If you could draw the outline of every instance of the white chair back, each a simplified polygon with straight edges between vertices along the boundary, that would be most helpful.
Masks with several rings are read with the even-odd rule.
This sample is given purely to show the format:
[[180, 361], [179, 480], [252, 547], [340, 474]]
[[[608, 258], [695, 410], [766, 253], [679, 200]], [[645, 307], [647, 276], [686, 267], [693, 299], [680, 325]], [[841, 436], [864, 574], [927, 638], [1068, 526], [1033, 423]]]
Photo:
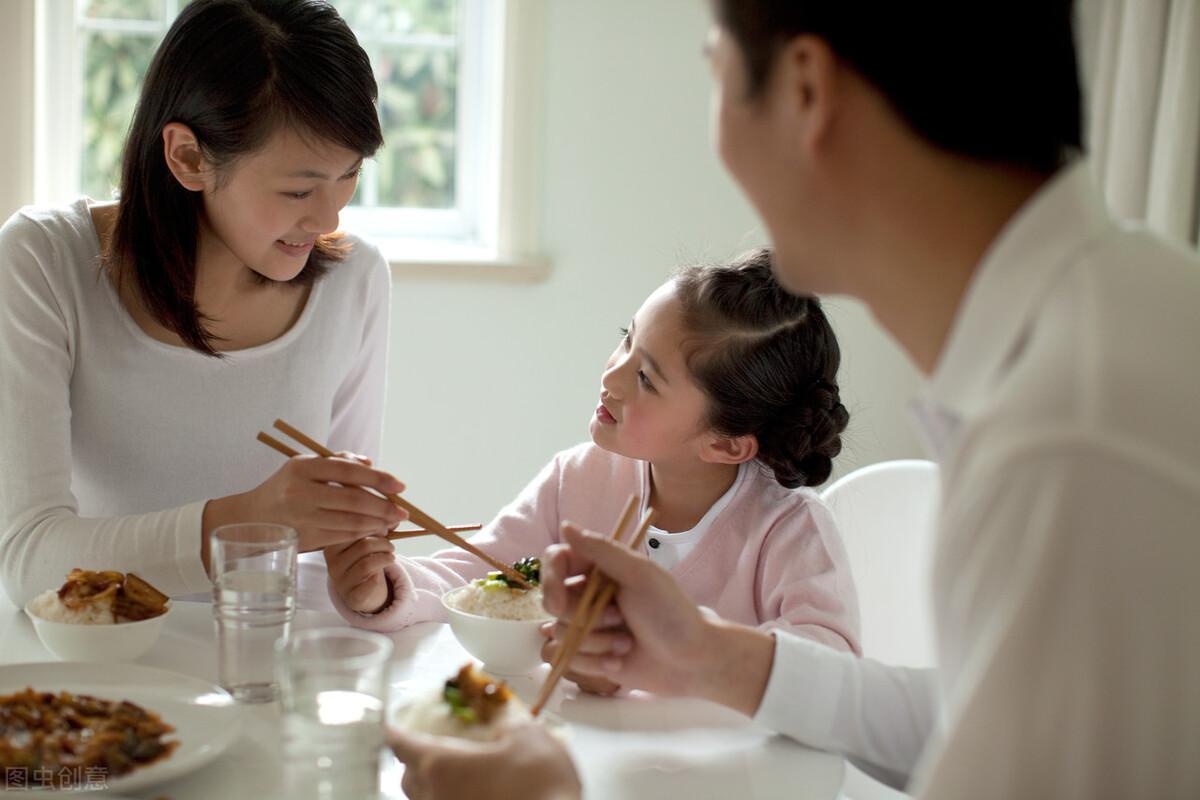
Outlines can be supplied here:
[[932, 622], [929, 601], [932, 545], [940, 494], [938, 468], [933, 462], [921, 460], [896, 460], [865, 466], [841, 478], [821, 493], [834, 515], [846, 547], [860, 603], [864, 654], [886, 663], [915, 667], [932, 666], [935, 662]]

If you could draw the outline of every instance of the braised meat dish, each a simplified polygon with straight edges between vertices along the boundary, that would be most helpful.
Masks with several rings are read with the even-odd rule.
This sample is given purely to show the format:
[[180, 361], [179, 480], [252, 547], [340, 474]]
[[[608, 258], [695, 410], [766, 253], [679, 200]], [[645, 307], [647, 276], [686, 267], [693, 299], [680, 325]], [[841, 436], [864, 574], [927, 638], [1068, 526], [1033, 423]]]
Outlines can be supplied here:
[[14, 694], [0, 696], [0, 788], [27, 788], [28, 776], [35, 773], [48, 776], [46, 788], [67, 788], [72, 776], [100, 774], [107, 780], [168, 757], [178, 745], [178, 741], [163, 741], [174, 729], [156, 714], [130, 702], [109, 700], [66, 692], [41, 692], [28, 688]]

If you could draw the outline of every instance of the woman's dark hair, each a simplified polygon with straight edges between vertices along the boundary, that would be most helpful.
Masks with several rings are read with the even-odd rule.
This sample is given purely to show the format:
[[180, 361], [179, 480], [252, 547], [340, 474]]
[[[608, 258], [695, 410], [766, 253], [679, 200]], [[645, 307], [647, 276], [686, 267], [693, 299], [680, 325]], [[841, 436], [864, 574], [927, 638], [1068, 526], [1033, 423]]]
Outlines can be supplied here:
[[684, 347], [690, 372], [709, 399], [709, 428], [725, 436], [755, 435], [759, 445], [757, 459], [784, 487], [817, 486], [829, 479], [833, 459], [841, 450], [841, 437], [850, 416], [840, 401], [836, 376], [840, 362], [840, 346], [817, 298], [791, 295], [777, 283], [772, 273], [770, 252], [762, 248], [722, 266], [686, 267], [675, 275], [675, 291], [683, 310], [684, 325], [688, 332]]
[[781, 47], [799, 35], [810, 34], [825, 40], [836, 54], [877, 88], [916, 132], [940, 148], [970, 157], [1022, 167], [1048, 176], [1082, 151], [1081, 97], [1072, 22], [1073, 0], [1003, 0], [996, 2], [953, 0], [858, 2], [851, 0], [712, 0], [716, 20], [740, 46], [748, 71], [751, 98], [761, 95]]
[[[376, 107], [377, 88], [369, 61], [350, 29], [330, 4], [317, 0], [195, 0], [183, 8], [151, 61], [124, 149], [116, 224], [103, 260], [116, 281], [134, 280], [142, 301], [157, 320], [195, 350], [218, 356], [194, 299], [196, 246], [203, 197], [180, 186], [168, 169], [163, 153], [162, 130], [170, 121], [185, 124], [193, 131], [206, 158], [219, 173], [240, 157], [262, 149], [275, 131], [286, 126], [307, 137], [336, 144], [369, 158], [383, 143]], [[346, 245], [335, 234], [319, 237], [303, 270], [289, 284], [308, 286], [325, 272], [329, 263], [345, 258]]]

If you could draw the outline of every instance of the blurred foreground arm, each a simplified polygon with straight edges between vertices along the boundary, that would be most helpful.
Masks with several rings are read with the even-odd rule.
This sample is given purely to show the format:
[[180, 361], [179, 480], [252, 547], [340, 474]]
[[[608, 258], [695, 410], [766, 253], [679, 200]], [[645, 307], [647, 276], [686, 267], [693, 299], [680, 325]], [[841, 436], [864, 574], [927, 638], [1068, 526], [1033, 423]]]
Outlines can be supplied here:
[[409, 800], [452, 800], [475, 797], [491, 800], [577, 800], [583, 795], [576, 770], [563, 744], [539, 725], [530, 724], [511, 729], [495, 742], [480, 743], [410, 734], [393, 729], [389, 732], [389, 743], [397, 756], [406, 766], [402, 787]]

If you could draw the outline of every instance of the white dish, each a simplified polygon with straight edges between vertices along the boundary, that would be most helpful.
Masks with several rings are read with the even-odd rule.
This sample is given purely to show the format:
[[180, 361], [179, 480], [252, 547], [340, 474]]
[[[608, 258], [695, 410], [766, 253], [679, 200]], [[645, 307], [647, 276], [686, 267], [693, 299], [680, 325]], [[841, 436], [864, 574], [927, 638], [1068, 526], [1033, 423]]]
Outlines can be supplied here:
[[144, 655], [156, 642], [171, 611], [171, 604], [168, 603], [166, 612], [155, 617], [138, 621], [109, 624], [83, 624], [59, 622], [43, 619], [31, 610], [30, 604], [26, 604], [24, 611], [31, 620], [38, 638], [51, 653], [64, 661], [75, 662], [117, 662], [132, 661]]
[[535, 670], [542, 664], [541, 649], [545, 640], [540, 631], [540, 626], [550, 619], [550, 615], [535, 620], [512, 620], [491, 618], [465, 612], [454, 607], [448, 600], [456, 593], [469, 587], [459, 587], [444, 594], [442, 600], [451, 630], [464, 649], [482, 662], [485, 672], [503, 676], [525, 675]]
[[[176, 730], [167, 740], [178, 740], [179, 746], [165, 759], [104, 782], [104, 788], [116, 792], [132, 792], [176, 778], [207, 764], [219, 756], [239, 735], [241, 710], [225, 689], [193, 677], [139, 665], [65, 662], [0, 665], [0, 695], [7, 695], [30, 687], [39, 691], [66, 691], [111, 700], [127, 700], [157, 714]], [[94, 794], [95, 788], [81, 787], [73, 791], [30, 790], [29, 795]]]

